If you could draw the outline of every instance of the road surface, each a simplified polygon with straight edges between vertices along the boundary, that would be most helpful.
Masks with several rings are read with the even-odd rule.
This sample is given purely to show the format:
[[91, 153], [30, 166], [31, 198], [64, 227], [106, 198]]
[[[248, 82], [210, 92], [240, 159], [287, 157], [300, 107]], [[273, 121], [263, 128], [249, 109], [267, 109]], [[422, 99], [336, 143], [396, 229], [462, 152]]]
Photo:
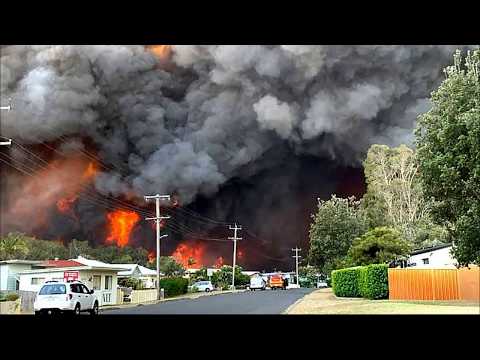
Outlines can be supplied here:
[[166, 301], [158, 304], [133, 307], [121, 309], [104, 311], [100, 314], [111, 315], [143, 315], [166, 314], [280, 314], [295, 302], [314, 290], [314, 289], [302, 289], [278, 290], [252, 291], [206, 296], [200, 297], [196, 299], [183, 299]]

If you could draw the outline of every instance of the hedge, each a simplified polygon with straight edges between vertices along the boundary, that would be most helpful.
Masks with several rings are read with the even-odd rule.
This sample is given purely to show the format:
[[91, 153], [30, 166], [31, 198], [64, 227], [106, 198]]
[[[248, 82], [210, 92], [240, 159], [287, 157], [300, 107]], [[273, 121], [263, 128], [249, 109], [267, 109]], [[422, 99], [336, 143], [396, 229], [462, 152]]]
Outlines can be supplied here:
[[160, 279], [160, 288], [163, 288], [165, 292], [165, 297], [170, 297], [188, 293], [188, 280], [181, 277], [169, 277], [167, 278]]
[[388, 265], [384, 264], [372, 264], [366, 266], [342, 269], [333, 271], [332, 274], [332, 286], [335, 295], [339, 297], [362, 297], [370, 299], [380, 299], [388, 297]]
[[388, 265], [384, 264], [372, 264], [362, 268], [362, 272], [361, 291], [362, 296], [369, 299], [380, 299], [388, 297]]
[[355, 267], [351, 268], [348, 268], [332, 271], [332, 288], [335, 295], [339, 297], [361, 297], [359, 286], [359, 280], [361, 267]]

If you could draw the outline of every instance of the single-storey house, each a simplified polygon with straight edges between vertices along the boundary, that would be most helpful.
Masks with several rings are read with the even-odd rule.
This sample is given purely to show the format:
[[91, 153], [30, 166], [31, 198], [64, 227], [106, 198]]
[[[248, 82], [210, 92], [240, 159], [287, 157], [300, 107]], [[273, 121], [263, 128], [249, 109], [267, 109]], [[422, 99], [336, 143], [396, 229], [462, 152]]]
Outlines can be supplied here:
[[4, 260], [0, 262], [0, 291], [14, 291], [19, 290], [19, 278], [18, 273], [27, 270], [31, 270], [34, 265], [42, 263], [40, 261], [26, 260]]
[[117, 273], [125, 269], [113, 265], [94, 260], [78, 257], [77, 259], [69, 260], [49, 260], [39, 264], [42, 268], [27, 270], [18, 273], [19, 277], [19, 290], [38, 292], [44, 282], [53, 280], [62, 281], [65, 279], [77, 279], [83, 282], [90, 288], [94, 290], [97, 295], [101, 305], [117, 304]]
[[125, 278], [134, 278], [138, 279], [142, 282], [144, 289], [151, 289], [156, 288], [157, 276], [156, 270], [153, 270], [137, 264], [113, 264], [111, 265], [125, 270], [118, 272], [118, 279]]
[[445, 245], [440, 245], [415, 251], [411, 253], [407, 263], [408, 267], [427, 268], [456, 268], [458, 263], [451, 253], [452, 246], [448, 244], [443, 244]]

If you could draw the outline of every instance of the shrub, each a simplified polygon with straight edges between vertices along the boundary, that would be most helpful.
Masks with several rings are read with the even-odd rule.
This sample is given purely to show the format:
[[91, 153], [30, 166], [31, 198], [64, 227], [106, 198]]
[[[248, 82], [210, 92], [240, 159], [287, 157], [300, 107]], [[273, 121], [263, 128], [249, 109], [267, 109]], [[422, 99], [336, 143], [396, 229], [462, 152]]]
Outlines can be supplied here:
[[360, 279], [359, 283], [360, 291], [363, 297], [370, 299], [380, 299], [388, 297], [388, 265], [384, 264], [372, 264], [362, 268], [361, 273]]
[[332, 285], [333, 291], [336, 296], [343, 297], [361, 297], [359, 286], [359, 281], [360, 271], [361, 267], [355, 267], [346, 269], [334, 270], [332, 273]]
[[384, 264], [372, 264], [368, 266], [349, 268], [338, 270], [332, 272], [332, 285], [335, 295], [341, 297], [362, 297], [370, 299], [380, 299], [388, 297], [388, 265]]
[[160, 280], [160, 288], [163, 288], [165, 292], [165, 297], [170, 297], [179, 295], [184, 294], [188, 292], [188, 279], [180, 277], [168, 277]]
[[11, 293], [1, 296], [0, 297], [0, 302], [11, 301], [17, 301], [15, 300], [19, 299], [19, 295], [15, 293]]
[[118, 280], [118, 285], [126, 287], [131, 288], [134, 290], [143, 290], [144, 288], [142, 281], [139, 279], [134, 278], [130, 277], [131, 278], [122, 278]]

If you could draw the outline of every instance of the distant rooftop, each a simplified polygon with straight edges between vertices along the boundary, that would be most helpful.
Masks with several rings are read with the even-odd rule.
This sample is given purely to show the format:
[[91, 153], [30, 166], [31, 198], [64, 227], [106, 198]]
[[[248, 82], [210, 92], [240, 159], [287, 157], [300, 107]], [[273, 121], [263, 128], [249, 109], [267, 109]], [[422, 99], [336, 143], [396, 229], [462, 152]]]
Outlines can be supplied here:
[[441, 244], [443, 245], [439, 245], [426, 248], [422, 249], [419, 249], [412, 252], [411, 255], [416, 255], [428, 252], [430, 252], [442, 249], [447, 248], [452, 246], [452, 244]]
[[32, 264], [39, 264], [43, 261], [33, 260], [0, 260], [0, 264], [27, 264], [25, 265]]
[[72, 260], [48, 260], [39, 264], [40, 266], [49, 267], [63, 268], [64, 267], [72, 267], [85, 266], [85, 265], [79, 262]]

